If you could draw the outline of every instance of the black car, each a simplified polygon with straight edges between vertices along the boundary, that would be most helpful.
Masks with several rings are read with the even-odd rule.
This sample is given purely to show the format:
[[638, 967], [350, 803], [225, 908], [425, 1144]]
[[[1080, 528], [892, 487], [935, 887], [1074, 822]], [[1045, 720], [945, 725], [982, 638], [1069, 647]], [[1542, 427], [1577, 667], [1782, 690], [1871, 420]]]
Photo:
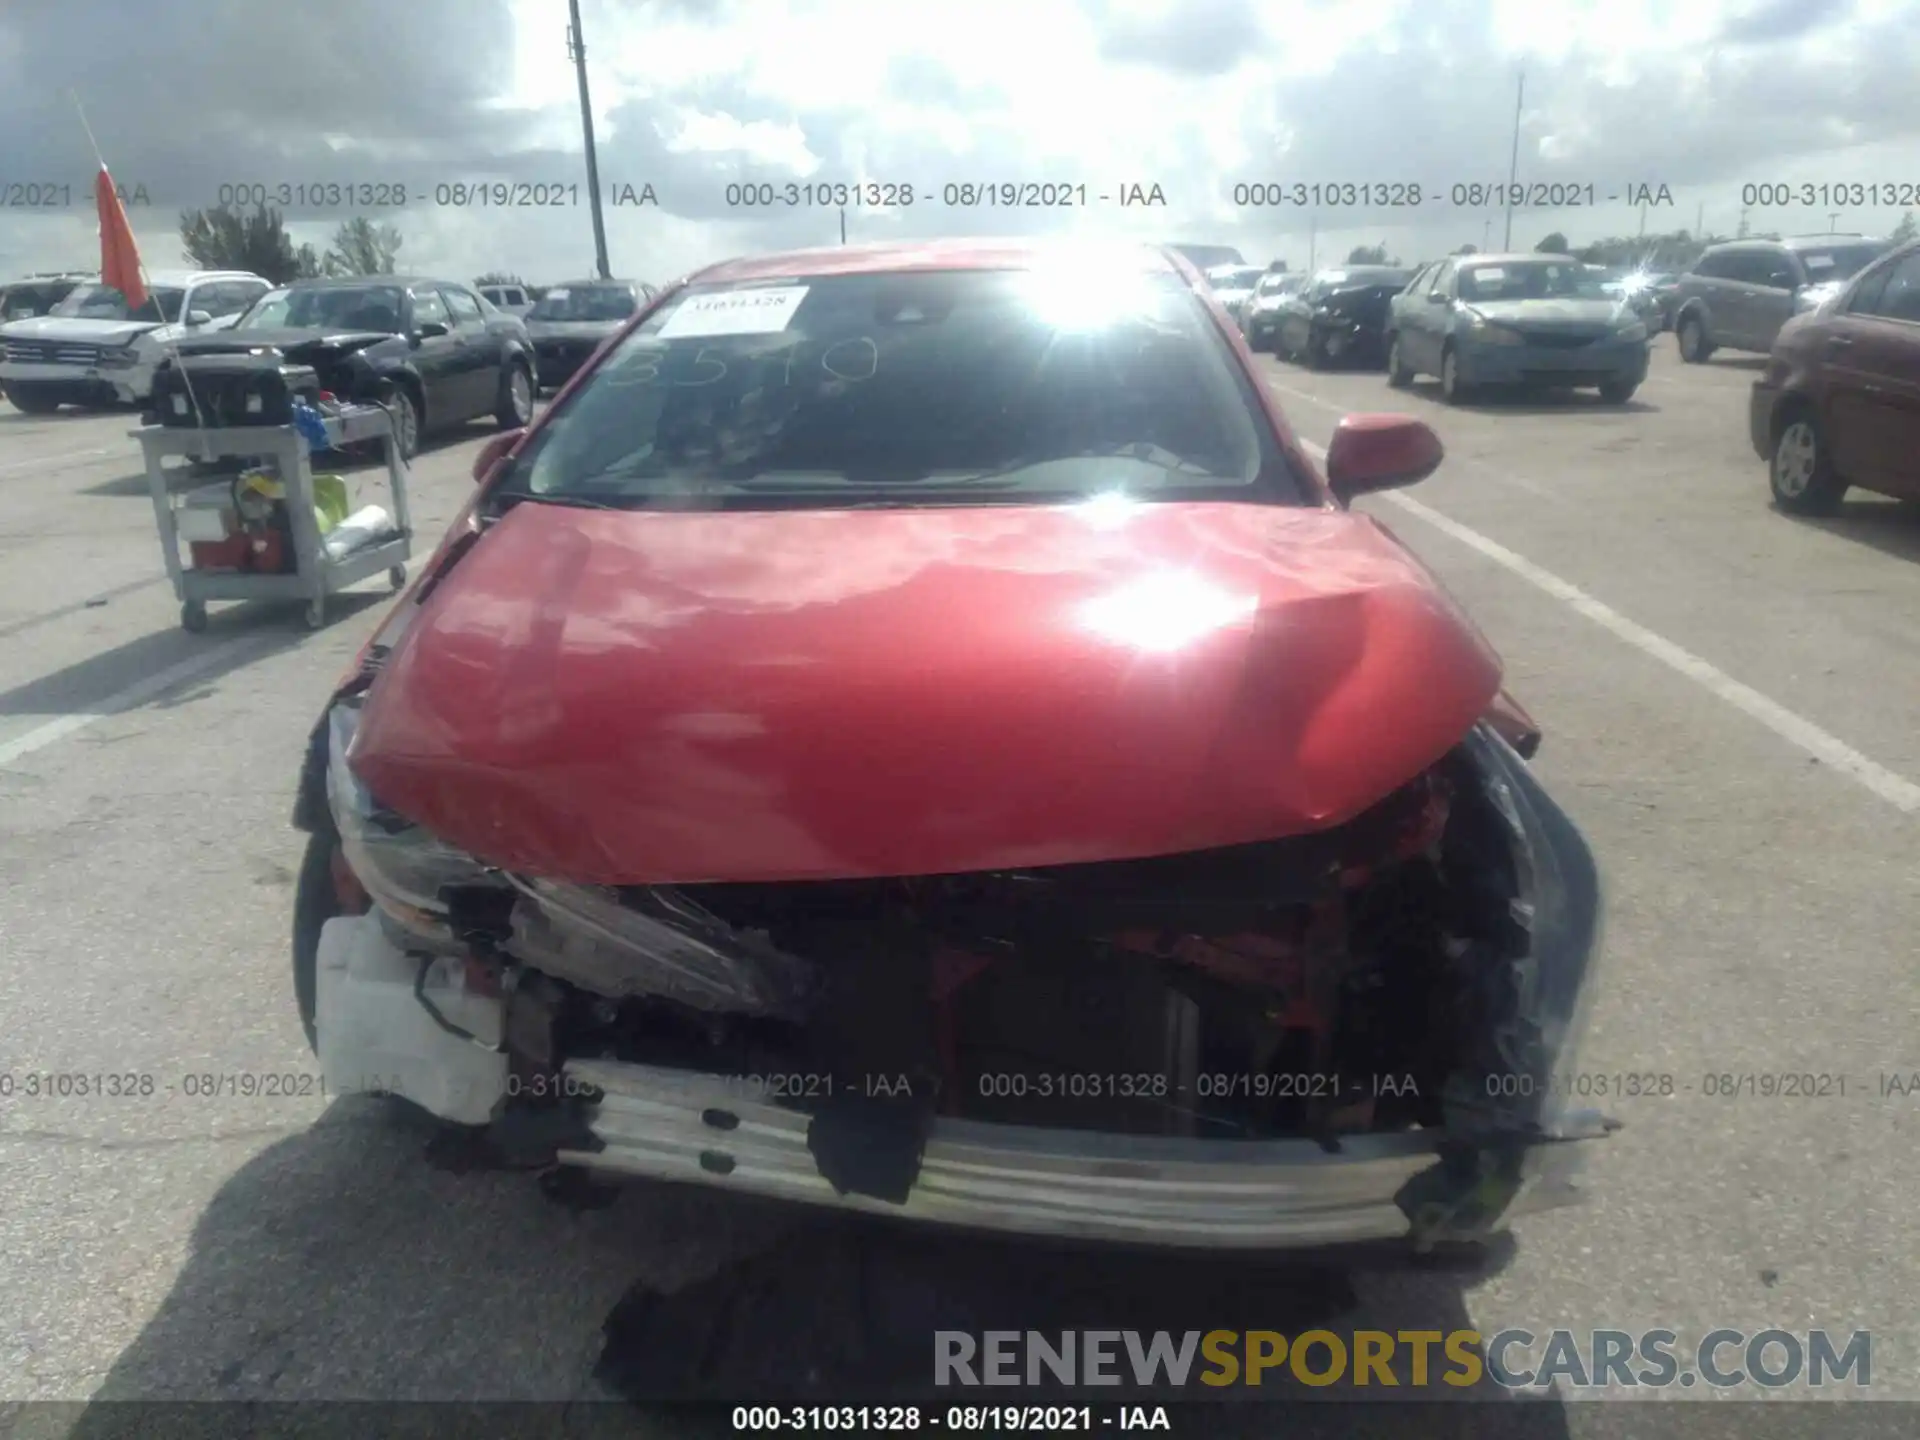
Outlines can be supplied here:
[[392, 407], [401, 452], [411, 458], [424, 434], [491, 416], [503, 429], [523, 426], [531, 419], [537, 387], [536, 361], [524, 326], [518, 319], [492, 309], [466, 283], [385, 275], [299, 282], [263, 295], [231, 328], [215, 336], [179, 342], [180, 362], [190, 376], [196, 358], [275, 351], [289, 364], [312, 367], [322, 388], [342, 398], [378, 402]]
[[1320, 366], [1336, 363], [1383, 363], [1385, 355], [1385, 336], [1390, 300], [1404, 289], [1413, 275], [1409, 269], [1383, 266], [1350, 266], [1318, 272], [1307, 286], [1283, 301], [1276, 313], [1275, 339], [1276, 353]]
[[536, 353], [539, 381], [544, 388], [562, 386], [608, 338], [615, 335], [636, 310], [658, 293], [655, 287], [640, 281], [591, 279], [567, 282], [551, 288], [522, 316]]

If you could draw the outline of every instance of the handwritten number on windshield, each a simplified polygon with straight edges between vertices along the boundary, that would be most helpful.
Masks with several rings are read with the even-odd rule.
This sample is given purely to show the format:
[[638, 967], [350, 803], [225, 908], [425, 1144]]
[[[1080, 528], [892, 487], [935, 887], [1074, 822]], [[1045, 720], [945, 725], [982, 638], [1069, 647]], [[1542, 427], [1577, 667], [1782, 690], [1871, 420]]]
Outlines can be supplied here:
[[[878, 372], [878, 347], [871, 338], [862, 336], [841, 341], [827, 348], [821, 357], [822, 368], [838, 379], [854, 382], [870, 379]], [[841, 358], [837, 364], [833, 358], [838, 351]]]
[[[819, 362], [823, 373], [842, 382], [859, 383], [877, 375], [879, 359], [878, 345], [871, 337], [859, 336], [835, 342], [820, 353]], [[603, 383], [613, 388], [643, 387], [662, 382], [661, 366], [668, 353], [663, 349], [644, 358], [634, 358], [610, 368]], [[691, 378], [666, 381], [672, 388], [703, 388], [720, 383], [730, 375], [729, 366], [714, 350], [702, 347], [693, 358]], [[790, 387], [802, 345], [796, 343], [781, 352], [781, 387]]]
[[695, 370], [706, 368], [715, 371], [704, 378], [683, 380], [674, 382], [679, 387], [701, 387], [717, 383], [726, 378], [728, 369], [724, 362], [715, 356], [707, 349], [703, 348], [696, 354], [693, 364]]

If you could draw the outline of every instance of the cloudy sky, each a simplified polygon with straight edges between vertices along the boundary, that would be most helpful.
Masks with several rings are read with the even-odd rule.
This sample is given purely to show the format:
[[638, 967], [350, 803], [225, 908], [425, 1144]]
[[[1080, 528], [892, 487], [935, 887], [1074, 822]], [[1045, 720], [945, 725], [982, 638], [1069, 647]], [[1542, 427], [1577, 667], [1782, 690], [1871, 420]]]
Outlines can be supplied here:
[[[1250, 260], [1339, 260], [1353, 244], [1382, 242], [1408, 262], [1465, 243], [1498, 247], [1507, 224], [1499, 205], [1453, 204], [1454, 188], [1506, 181], [1519, 75], [1524, 72], [1519, 179], [1592, 193], [1591, 206], [1515, 214], [1516, 248], [1559, 229], [1576, 242], [1640, 230], [1630, 186], [1667, 187], [1672, 203], [1647, 211], [1646, 229], [1736, 230], [1747, 185], [1840, 187], [1810, 205], [1751, 209], [1753, 229], [1886, 231], [1920, 196], [1920, 3], [1873, 0], [1107, 0], [583, 0], [603, 192], [614, 272], [661, 282], [728, 254], [838, 241], [836, 206], [730, 207], [728, 187], [855, 183], [914, 188], [911, 207], [848, 209], [849, 239], [1077, 228], [1239, 245]], [[330, 0], [316, 7], [256, 0], [8, 0], [0, 6], [0, 274], [97, 262], [89, 148], [69, 93], [76, 92], [115, 176], [137, 201], [131, 212], [149, 266], [179, 265], [179, 211], [218, 203], [224, 186], [287, 187], [295, 238], [320, 242], [350, 213], [392, 220], [403, 233], [402, 268], [468, 277], [496, 267], [548, 282], [591, 271], [593, 242], [565, 0]], [[1086, 204], [1045, 210], [943, 205], [945, 186], [985, 181], [1085, 187]], [[1333, 186], [1318, 204], [1236, 205], [1236, 185]], [[508, 198], [559, 204], [459, 205], [457, 188], [499, 181], [526, 187]], [[1417, 186], [1423, 203], [1388, 207], [1342, 186]], [[1124, 208], [1100, 197], [1137, 184], [1166, 204]], [[334, 185], [358, 187], [372, 203], [328, 204]]]

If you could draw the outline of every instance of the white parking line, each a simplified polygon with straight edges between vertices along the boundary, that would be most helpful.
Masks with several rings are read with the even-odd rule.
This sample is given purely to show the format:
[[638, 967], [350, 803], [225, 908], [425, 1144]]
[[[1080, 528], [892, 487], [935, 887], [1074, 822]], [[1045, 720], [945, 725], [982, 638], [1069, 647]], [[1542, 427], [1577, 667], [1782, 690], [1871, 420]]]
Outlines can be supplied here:
[[[1907, 814], [1920, 813], [1920, 786], [1873, 761], [1817, 725], [1730, 676], [1702, 658], [1624, 616], [1591, 595], [1477, 531], [1404, 494], [1388, 492], [1381, 497], [1475, 551], [1599, 625], [1623, 641], [1698, 684], [1814, 758], [1854, 779], [1869, 791]], [[1326, 448], [1302, 438], [1301, 445], [1324, 463]]]
[[0, 742], [0, 768], [8, 767], [19, 759], [78, 732], [107, 717], [135, 707], [251, 649], [265, 649], [276, 638], [269, 635], [251, 635], [238, 638], [190, 656], [111, 695], [86, 712], [64, 715], [42, 724], [9, 741]]

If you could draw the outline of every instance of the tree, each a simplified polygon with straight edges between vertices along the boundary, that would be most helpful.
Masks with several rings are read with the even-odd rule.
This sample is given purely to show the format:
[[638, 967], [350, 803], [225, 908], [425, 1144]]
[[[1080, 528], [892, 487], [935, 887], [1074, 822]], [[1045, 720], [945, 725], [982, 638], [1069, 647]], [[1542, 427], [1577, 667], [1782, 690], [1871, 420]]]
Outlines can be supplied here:
[[1914, 239], [1920, 232], [1920, 226], [1917, 227], [1913, 212], [1903, 212], [1902, 218], [1891, 233], [1889, 239], [1896, 245], [1905, 243]]
[[1478, 254], [1478, 247], [1472, 244], [1465, 244], [1451, 253], [1461, 256]]
[[364, 217], [356, 217], [340, 224], [323, 261], [326, 274], [334, 276], [351, 276], [395, 273], [397, 255], [402, 243], [399, 231], [390, 224], [376, 224]]
[[319, 275], [322, 265], [311, 244], [295, 247], [285, 231], [282, 212], [261, 206], [248, 216], [225, 206], [183, 213], [179, 224], [182, 243], [188, 258], [203, 269], [247, 270], [278, 284]]
[[1377, 246], [1356, 246], [1349, 252], [1346, 263], [1350, 265], [1383, 265], [1387, 263], [1387, 248], [1383, 243]]
[[1565, 255], [1572, 252], [1566, 236], [1560, 232], [1553, 232], [1541, 240], [1535, 248], [1537, 253], [1548, 253]]
[[526, 283], [519, 275], [495, 271], [487, 273], [477, 278], [474, 283], [477, 286], [512, 286], [526, 288]]

